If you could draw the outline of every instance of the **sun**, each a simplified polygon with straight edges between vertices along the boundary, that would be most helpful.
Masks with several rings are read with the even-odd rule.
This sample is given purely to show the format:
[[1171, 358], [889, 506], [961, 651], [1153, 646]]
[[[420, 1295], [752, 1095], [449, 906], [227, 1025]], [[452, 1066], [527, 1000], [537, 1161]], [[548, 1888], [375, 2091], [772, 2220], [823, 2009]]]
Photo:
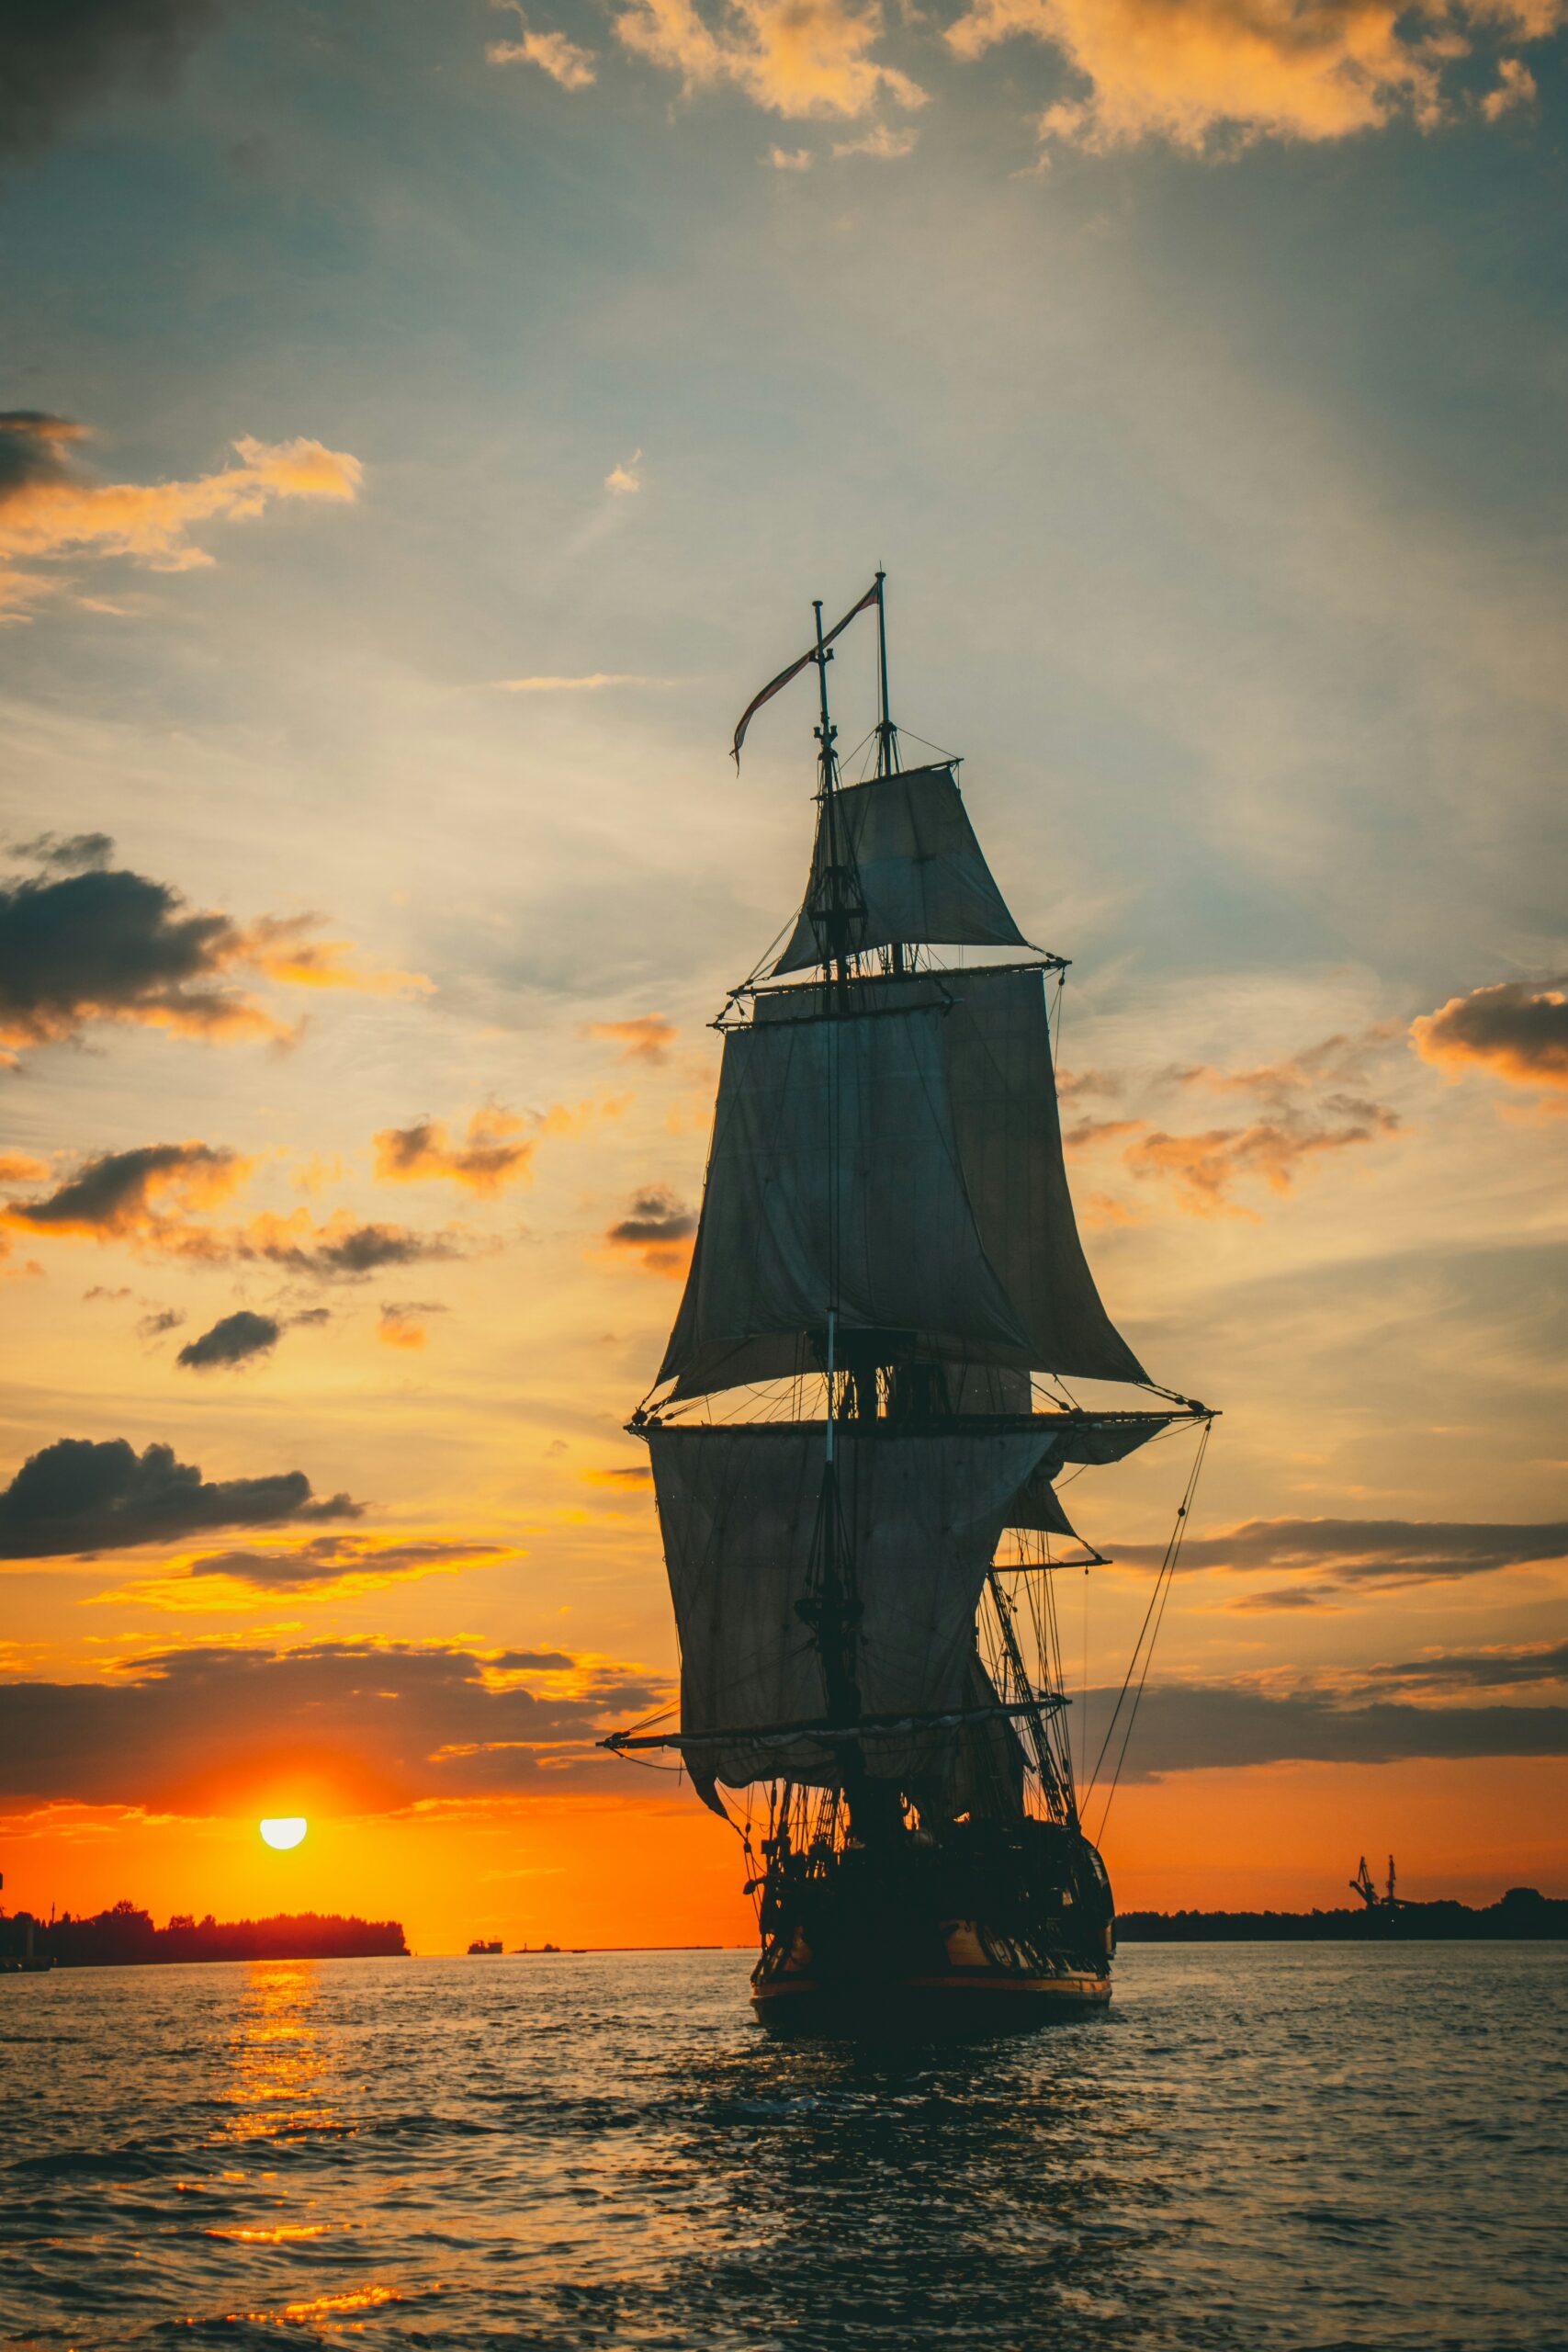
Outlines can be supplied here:
[[308, 1821], [302, 1816], [265, 1818], [259, 1825], [260, 1836], [270, 1848], [281, 1851], [292, 1849], [302, 1842], [308, 1831]]

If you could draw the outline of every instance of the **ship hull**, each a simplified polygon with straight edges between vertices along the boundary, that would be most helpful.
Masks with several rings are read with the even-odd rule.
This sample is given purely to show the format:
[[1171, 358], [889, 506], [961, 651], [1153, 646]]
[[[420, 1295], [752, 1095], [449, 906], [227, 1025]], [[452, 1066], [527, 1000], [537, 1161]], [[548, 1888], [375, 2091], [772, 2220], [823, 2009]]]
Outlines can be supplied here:
[[929, 1977], [896, 1977], [853, 1984], [820, 1980], [805, 1973], [752, 1986], [751, 2006], [758, 2020], [770, 2033], [862, 2040], [882, 2038], [956, 2038], [1029, 2030], [1105, 2012], [1111, 1996], [1111, 1978], [1086, 1971], [1040, 1976], [1005, 1972], [956, 1971]]
[[763, 1887], [763, 1948], [752, 1977], [752, 2010], [769, 2030], [873, 2036], [1005, 2031], [1102, 2012], [1110, 2002], [1113, 1912], [1100, 1859], [1079, 1834], [1021, 1821], [1010, 1827], [956, 1826], [940, 1841], [899, 1838], [883, 1849], [776, 1860]]

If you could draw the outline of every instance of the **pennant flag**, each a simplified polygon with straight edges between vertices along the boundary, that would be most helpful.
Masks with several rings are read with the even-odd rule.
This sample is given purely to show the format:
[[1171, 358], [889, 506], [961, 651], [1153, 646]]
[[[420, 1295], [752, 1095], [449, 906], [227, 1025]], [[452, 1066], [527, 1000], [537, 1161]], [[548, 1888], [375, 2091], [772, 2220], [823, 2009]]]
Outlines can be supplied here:
[[[736, 729], [732, 747], [732, 755], [739, 770], [741, 750], [750, 722], [758, 710], [817, 658], [817, 648], [813, 646], [774, 678], [754, 697], [742, 715]], [[873, 585], [839, 622], [823, 637], [823, 647], [825, 650], [859, 613], [876, 604], [879, 596], [879, 582], [874, 582]]]

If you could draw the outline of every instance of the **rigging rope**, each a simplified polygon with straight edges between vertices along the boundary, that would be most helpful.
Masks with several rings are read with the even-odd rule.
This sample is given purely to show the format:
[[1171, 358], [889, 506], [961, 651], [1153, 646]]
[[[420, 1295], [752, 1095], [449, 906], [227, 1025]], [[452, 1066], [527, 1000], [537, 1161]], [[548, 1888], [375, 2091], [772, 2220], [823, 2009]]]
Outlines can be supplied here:
[[1101, 1838], [1126, 1758], [1129, 1743], [1149, 1670], [1212, 1428], [1212, 1420], [1205, 1420], [1183, 1497], [1117, 1702], [1112, 1711], [1085, 1800], [1086, 1807], [1100, 1783], [1100, 1775], [1142, 1653], [1142, 1666], [1095, 1840]]

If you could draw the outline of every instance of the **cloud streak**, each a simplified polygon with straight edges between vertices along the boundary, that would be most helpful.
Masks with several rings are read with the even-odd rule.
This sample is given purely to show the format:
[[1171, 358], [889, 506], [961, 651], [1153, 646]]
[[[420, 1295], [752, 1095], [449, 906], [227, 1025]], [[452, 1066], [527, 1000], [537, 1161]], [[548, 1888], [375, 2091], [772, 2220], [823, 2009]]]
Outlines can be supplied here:
[[[1226, 1533], [1185, 1540], [1181, 1555], [1183, 1569], [1212, 1568], [1246, 1572], [1287, 1568], [1321, 1575], [1336, 1585], [1380, 1588], [1457, 1580], [1516, 1566], [1546, 1564], [1568, 1557], [1568, 1521], [1533, 1523], [1280, 1518], [1247, 1521]], [[1111, 1546], [1116, 1561], [1156, 1568], [1164, 1555], [1163, 1544]]]
[[75, 454], [89, 430], [72, 420], [31, 411], [0, 412], [0, 441], [7, 454], [0, 469], [0, 612], [13, 615], [58, 589], [58, 579], [36, 567], [70, 555], [126, 558], [153, 571], [180, 571], [209, 566], [215, 560], [190, 537], [202, 525], [254, 519], [279, 500], [310, 499], [350, 503], [357, 497], [364, 471], [358, 458], [306, 437], [271, 445], [244, 435], [231, 445], [239, 462], [194, 479], [148, 484], [96, 482], [78, 464]]
[[94, 1683], [10, 1682], [0, 1715], [0, 1788], [6, 1794], [199, 1812], [247, 1802], [257, 1782], [277, 1768], [320, 1779], [368, 1808], [393, 1809], [425, 1799], [507, 1793], [614, 1772], [593, 1746], [609, 1723], [646, 1713], [664, 1693], [636, 1669], [570, 1659], [558, 1653], [480, 1652], [446, 1645], [325, 1642], [283, 1650], [210, 1646], [170, 1650], [140, 1659], [111, 1679]]

